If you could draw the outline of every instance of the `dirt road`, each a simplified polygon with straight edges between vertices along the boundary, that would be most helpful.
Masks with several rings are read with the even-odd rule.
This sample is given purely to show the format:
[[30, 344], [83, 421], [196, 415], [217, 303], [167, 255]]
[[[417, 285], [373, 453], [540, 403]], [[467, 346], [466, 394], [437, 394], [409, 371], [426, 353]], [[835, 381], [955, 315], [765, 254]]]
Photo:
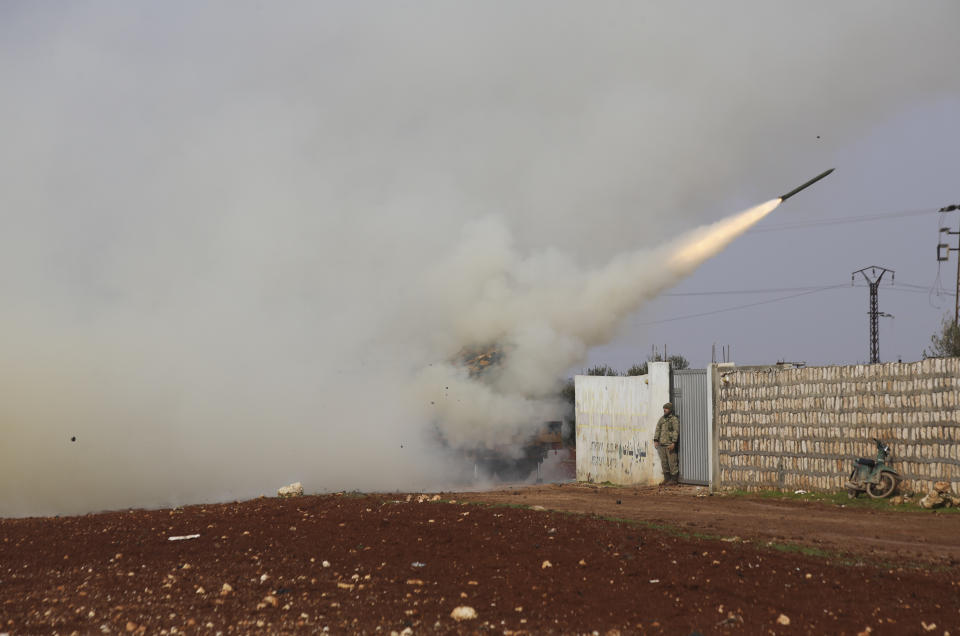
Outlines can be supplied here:
[[691, 532], [755, 540], [793, 543], [828, 551], [848, 553], [867, 559], [918, 561], [951, 567], [960, 564], [960, 514], [947, 514], [917, 508], [878, 510], [794, 500], [736, 496], [706, 496], [706, 489], [689, 486], [666, 488], [624, 488], [570, 483], [505, 489], [458, 495], [463, 499], [493, 503], [540, 505], [552, 510], [571, 511], [656, 523], [670, 524]]

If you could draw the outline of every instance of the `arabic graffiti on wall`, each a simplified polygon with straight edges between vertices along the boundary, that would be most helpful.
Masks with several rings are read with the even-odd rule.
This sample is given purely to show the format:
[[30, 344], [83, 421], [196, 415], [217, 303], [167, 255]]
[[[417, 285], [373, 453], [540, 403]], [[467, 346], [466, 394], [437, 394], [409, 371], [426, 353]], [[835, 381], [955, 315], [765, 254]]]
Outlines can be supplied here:
[[662, 403], [669, 399], [669, 366], [665, 363], [652, 363], [648, 375], [631, 377], [579, 376], [575, 377], [577, 449], [577, 478], [582, 481], [605, 482], [627, 485], [656, 484], [662, 479], [658, 454], [653, 452], [652, 439]]

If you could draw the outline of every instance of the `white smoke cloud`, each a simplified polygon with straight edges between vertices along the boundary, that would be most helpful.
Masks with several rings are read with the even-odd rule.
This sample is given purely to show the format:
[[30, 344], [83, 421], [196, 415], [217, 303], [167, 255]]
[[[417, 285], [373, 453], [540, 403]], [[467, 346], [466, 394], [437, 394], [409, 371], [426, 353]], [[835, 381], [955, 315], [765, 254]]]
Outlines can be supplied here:
[[[299, 479], [311, 490], [416, 488], [446, 484], [457, 461], [435, 451], [431, 431], [438, 422], [451, 444], [493, 446], [520, 440], [531, 423], [553, 418], [558, 376], [616, 330], [622, 316], [681, 273], [655, 269], [670, 256], [669, 236], [758, 200], [828, 166], [811, 140], [814, 134], [852, 137], [875, 121], [954, 82], [956, 6], [945, 2], [917, 15], [895, 2], [831, 5], [829, 20], [818, 7], [748, 3], [712, 8], [551, 4], [290, 5], [270, 10], [253, 5], [77, 5], [68, 8], [6, 3], [0, 10], [0, 136], [0, 394], [0, 515], [69, 512], [251, 496]], [[509, 362], [486, 382], [472, 382], [448, 362], [465, 346], [506, 342]]]
[[504, 228], [489, 220], [478, 226], [449, 262], [440, 264], [436, 290], [451, 301], [439, 324], [430, 326], [430, 332], [442, 335], [452, 346], [472, 349], [497, 344], [503, 352], [503, 360], [475, 378], [457, 360], [429, 365], [417, 378], [423, 400], [430, 396], [435, 419], [444, 438], [455, 448], [493, 447], [507, 443], [522, 444], [538, 422], [563, 418], [557, 383], [564, 370], [581, 361], [589, 347], [609, 341], [625, 317], [650, 298], [687, 275], [778, 206], [778, 198], [688, 233], [656, 249], [646, 249], [623, 254], [596, 270], [579, 271], [554, 251], [524, 259], [510, 249]]

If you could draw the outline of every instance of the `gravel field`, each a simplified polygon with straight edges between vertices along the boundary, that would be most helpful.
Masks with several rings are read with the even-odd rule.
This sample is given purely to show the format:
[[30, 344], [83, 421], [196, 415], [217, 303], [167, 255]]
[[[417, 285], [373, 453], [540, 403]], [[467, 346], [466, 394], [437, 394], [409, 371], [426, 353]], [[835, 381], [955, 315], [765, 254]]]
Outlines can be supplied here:
[[[952, 560], [892, 563], [867, 550], [857, 563], [788, 546], [776, 549], [755, 538], [756, 522], [747, 517], [738, 536], [708, 538], [683, 523], [662, 528], [642, 519], [644, 511], [660, 514], [670, 499], [686, 500], [686, 510], [705, 502], [682, 494], [625, 497], [634, 490], [608, 489], [593, 495], [588, 488], [569, 485], [443, 495], [337, 494], [195, 506], [172, 510], [135, 510], [71, 517], [0, 520], [0, 632], [15, 634], [70, 634], [421, 633], [908, 634], [960, 634], [960, 572]], [[604, 519], [585, 504], [575, 506], [577, 497], [603, 499], [626, 520]], [[817, 515], [811, 506], [786, 506], [799, 521]], [[894, 514], [870, 522], [892, 525], [910, 515]]]

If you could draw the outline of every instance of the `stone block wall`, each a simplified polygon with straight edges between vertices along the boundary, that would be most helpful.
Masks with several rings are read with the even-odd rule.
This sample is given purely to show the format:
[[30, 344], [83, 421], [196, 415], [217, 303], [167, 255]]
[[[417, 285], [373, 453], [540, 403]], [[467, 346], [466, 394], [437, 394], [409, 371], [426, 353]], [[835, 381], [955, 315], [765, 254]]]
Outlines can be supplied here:
[[914, 362], [790, 369], [774, 367], [719, 369], [714, 377], [716, 454], [720, 488], [752, 490], [774, 488], [787, 490], [834, 491], [842, 488], [857, 457], [876, 458], [876, 448], [872, 436], [888, 442], [892, 450], [891, 466], [904, 478], [901, 488], [918, 492], [928, 490], [935, 481], [950, 481], [952, 492], [960, 494], [960, 358], [946, 358]]

